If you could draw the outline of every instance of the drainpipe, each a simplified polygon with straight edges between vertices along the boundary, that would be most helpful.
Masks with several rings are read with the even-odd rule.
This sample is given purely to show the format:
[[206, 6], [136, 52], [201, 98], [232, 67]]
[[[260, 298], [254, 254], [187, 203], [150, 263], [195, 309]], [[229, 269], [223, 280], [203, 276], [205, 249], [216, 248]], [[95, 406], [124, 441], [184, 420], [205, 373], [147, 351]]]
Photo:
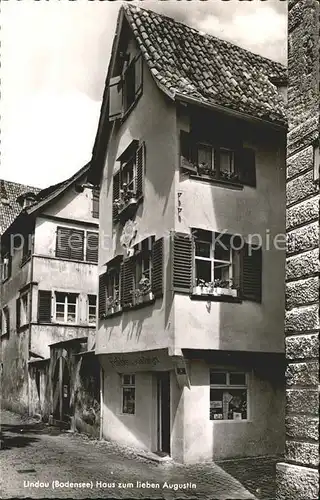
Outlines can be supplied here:
[[[104, 398], [104, 371], [101, 365], [100, 366], [100, 426], [99, 439], [102, 440], [103, 434], [103, 418]], [[100, 364], [100, 360], [99, 363]]]
[[[32, 287], [33, 279], [33, 264], [34, 264], [33, 260], [34, 256], [33, 257], [34, 251], [34, 235], [32, 235], [30, 253], [31, 253], [30, 262], [30, 274], [29, 297], [29, 306], [28, 317], [29, 322], [28, 335], [28, 360], [29, 358], [29, 353], [31, 349], [31, 339], [32, 319], [32, 303], [33, 303], [32, 299], [33, 285]], [[28, 367], [28, 412], [30, 416], [31, 414], [31, 383], [29, 369], [29, 364]], [[29, 234], [28, 237], [29, 239]]]

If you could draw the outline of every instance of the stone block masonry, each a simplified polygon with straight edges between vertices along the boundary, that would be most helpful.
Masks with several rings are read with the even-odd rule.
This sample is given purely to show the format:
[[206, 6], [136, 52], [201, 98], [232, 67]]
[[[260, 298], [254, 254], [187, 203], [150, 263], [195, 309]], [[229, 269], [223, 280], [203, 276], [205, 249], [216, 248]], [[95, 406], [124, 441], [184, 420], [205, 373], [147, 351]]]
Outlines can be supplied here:
[[319, 495], [319, 476], [318, 472], [319, 454], [319, 366], [318, 362], [319, 350], [319, 181], [316, 181], [314, 171], [314, 148], [319, 140], [319, 0], [289, 0], [289, 34], [288, 39], [289, 59], [288, 106], [287, 176], [287, 235], [285, 341], [287, 362], [286, 377], [286, 445], [285, 462], [277, 464], [277, 500], [316, 500]]

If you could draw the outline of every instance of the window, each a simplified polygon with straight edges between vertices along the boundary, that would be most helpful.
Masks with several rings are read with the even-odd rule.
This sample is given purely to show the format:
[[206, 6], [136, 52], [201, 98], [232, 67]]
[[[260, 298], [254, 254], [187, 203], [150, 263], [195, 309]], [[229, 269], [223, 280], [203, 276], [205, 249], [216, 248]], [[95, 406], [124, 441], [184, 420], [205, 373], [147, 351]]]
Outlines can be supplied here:
[[4, 307], [2, 313], [2, 320], [1, 335], [9, 335], [10, 331], [10, 312], [8, 307]]
[[30, 293], [26, 292], [17, 299], [17, 327], [21, 327], [29, 323], [29, 294]]
[[119, 157], [120, 165], [120, 169], [113, 177], [113, 219], [117, 220], [120, 215], [126, 213], [129, 217], [132, 213], [126, 209], [130, 208], [131, 210], [136, 208], [143, 195], [145, 162], [145, 144], [141, 143], [139, 147], [139, 142], [135, 140], [129, 146], [125, 152]]
[[1, 267], [1, 280], [4, 281], [8, 279], [11, 275], [11, 258], [9, 254], [7, 254], [3, 257]]
[[143, 63], [141, 53], [138, 56], [134, 57], [128, 65], [124, 66], [122, 75], [111, 78], [109, 84], [109, 119], [114, 120], [122, 118], [129, 113], [142, 94], [143, 88]]
[[227, 289], [231, 288], [233, 284], [233, 253], [231, 247], [230, 236], [226, 234], [220, 235], [217, 233], [201, 230], [193, 230], [195, 245], [195, 284], [216, 287]]
[[172, 291], [191, 294], [193, 299], [198, 295], [204, 295], [208, 299], [214, 300], [215, 296], [223, 297], [227, 296], [243, 300], [249, 300], [257, 302], [262, 302], [262, 248], [258, 246], [249, 244], [239, 235], [222, 234], [200, 229], [192, 229], [192, 234], [186, 233], [172, 232], [170, 240], [170, 249], [172, 266], [171, 281]]
[[99, 190], [97, 189], [93, 189], [92, 192], [92, 217], [95, 218], [99, 218]]
[[88, 295], [88, 322], [92, 324], [92, 323], [95, 324], [96, 322], [96, 316], [97, 310], [96, 312], [97, 303], [97, 299], [96, 295]]
[[181, 171], [192, 175], [192, 178], [199, 178], [215, 181], [225, 181], [255, 187], [256, 183], [255, 152], [251, 149], [238, 146], [226, 147], [222, 144], [211, 144], [204, 142], [200, 142], [191, 134], [184, 131], [180, 131], [180, 143]]
[[30, 234], [22, 236], [23, 240], [22, 255], [21, 264], [23, 265], [28, 259], [31, 255], [32, 244], [33, 236], [32, 234]]
[[138, 288], [139, 284], [141, 280], [148, 281], [151, 288], [152, 270], [152, 248], [154, 241], [154, 236], [151, 237], [147, 238], [137, 245], [135, 247], [135, 288]]
[[210, 420], [248, 420], [248, 383], [247, 385], [248, 374], [241, 372], [230, 372], [210, 370]]
[[135, 414], [135, 374], [123, 374], [122, 377], [122, 414]]
[[70, 323], [76, 323], [77, 319], [78, 294], [73, 293], [55, 292], [55, 319], [57, 322]]
[[74, 229], [73, 228], [59, 227], [57, 228], [56, 251], [56, 257], [63, 259], [85, 261], [96, 263], [98, 262], [98, 253], [99, 241], [98, 232], [94, 232]]

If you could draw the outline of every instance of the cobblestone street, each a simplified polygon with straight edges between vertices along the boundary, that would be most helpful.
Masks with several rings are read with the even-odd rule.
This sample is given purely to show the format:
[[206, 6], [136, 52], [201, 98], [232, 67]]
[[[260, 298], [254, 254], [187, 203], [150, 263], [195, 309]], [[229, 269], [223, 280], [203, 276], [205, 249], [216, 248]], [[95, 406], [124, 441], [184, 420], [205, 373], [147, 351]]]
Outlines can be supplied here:
[[[56, 428], [25, 420], [5, 410], [2, 414], [2, 444], [1, 459], [2, 481], [2, 498], [121, 498], [154, 499], [158, 498], [205, 499], [274, 499], [274, 465], [276, 460], [252, 460], [226, 461], [219, 464], [205, 464], [193, 466], [186, 466], [169, 463], [157, 463], [137, 455], [134, 450], [118, 446], [109, 442], [93, 440], [83, 435], [61, 432]], [[78, 488], [60, 484], [68, 482], [86, 483]], [[169, 489], [175, 485], [183, 485], [184, 489]]]

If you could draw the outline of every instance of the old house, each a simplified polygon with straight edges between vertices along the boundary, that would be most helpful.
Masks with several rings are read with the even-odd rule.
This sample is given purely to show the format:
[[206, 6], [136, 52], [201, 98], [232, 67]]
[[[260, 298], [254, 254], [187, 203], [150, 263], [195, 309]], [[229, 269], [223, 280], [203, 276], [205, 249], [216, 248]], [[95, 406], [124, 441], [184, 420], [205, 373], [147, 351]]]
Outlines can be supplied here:
[[283, 66], [158, 14], [126, 4], [120, 11], [88, 181], [100, 186], [100, 237], [109, 239], [99, 252], [99, 317], [95, 351], [102, 366], [102, 435], [107, 438], [149, 450], [170, 454], [176, 461], [189, 462], [221, 458], [281, 453], [284, 445], [284, 314], [285, 150], [286, 122], [284, 111], [286, 72]]
[[[98, 247], [98, 194], [86, 183], [89, 164], [67, 180], [43, 190], [33, 189], [21, 190], [18, 200], [12, 200], [5, 204], [7, 213], [12, 208], [12, 220], [7, 216], [8, 223], [1, 237], [1, 352], [2, 374], [2, 405], [7, 408], [32, 414], [39, 413], [43, 417], [69, 422], [75, 411], [75, 388], [73, 378], [88, 379], [94, 374], [94, 366], [91, 374], [84, 375], [86, 362], [79, 356], [79, 352], [93, 352], [95, 339]], [[99, 376], [97, 376], [97, 389], [99, 402]], [[85, 380], [84, 385], [90, 386], [89, 380]], [[79, 398], [85, 399], [80, 389]], [[8, 185], [5, 180], [1, 185]]]
[[319, 0], [289, 0], [289, 22], [288, 45], [289, 59], [288, 105], [287, 172], [286, 194], [287, 203], [286, 315], [285, 340], [287, 366], [286, 375], [286, 447], [285, 460], [277, 466], [278, 491], [277, 498], [281, 500], [312, 500], [319, 497], [319, 318], [319, 129], [320, 82], [319, 77], [320, 21]]

